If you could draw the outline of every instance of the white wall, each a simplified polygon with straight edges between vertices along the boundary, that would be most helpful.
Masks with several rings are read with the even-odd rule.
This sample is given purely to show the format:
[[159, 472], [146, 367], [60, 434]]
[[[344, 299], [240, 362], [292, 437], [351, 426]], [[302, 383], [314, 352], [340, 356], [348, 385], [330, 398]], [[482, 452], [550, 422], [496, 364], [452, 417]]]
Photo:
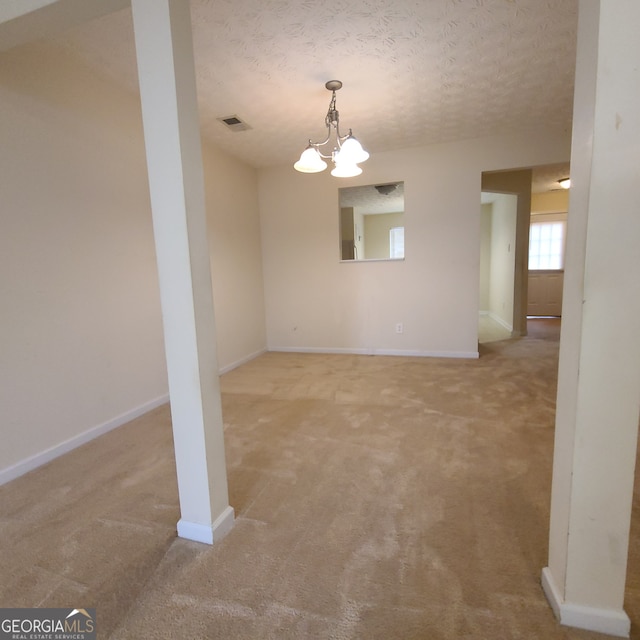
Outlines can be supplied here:
[[365, 224], [365, 219], [363, 213], [354, 209], [354, 242], [356, 250], [356, 255], [358, 259], [363, 259], [366, 255], [366, 240], [364, 228]]
[[[137, 96], [125, 93], [49, 44], [27, 45], [0, 55], [0, 298], [0, 431], [0, 482], [6, 481], [165, 400], [167, 389], [158, 288], [139, 101]], [[265, 348], [256, 172], [208, 148], [204, 153], [211, 242], [216, 252], [212, 259], [220, 367], [227, 368]]]
[[492, 204], [491, 229], [490, 272], [489, 314], [508, 330], [513, 330], [514, 279], [517, 208], [517, 195], [497, 194]]
[[491, 194], [492, 202], [481, 205], [481, 222], [480, 241], [481, 245], [480, 266], [480, 311], [485, 313], [509, 330], [513, 329], [516, 224], [517, 220], [517, 196], [508, 194]]
[[226, 371], [263, 352], [266, 347], [265, 314], [258, 202], [257, 172], [243, 163], [230, 157], [205, 143], [203, 149], [208, 229], [211, 251], [212, 275], [217, 341], [217, 357], [221, 371]]
[[395, 227], [403, 227], [403, 212], [394, 212], [396, 213], [374, 214], [364, 215], [364, 232], [366, 240], [366, 249], [364, 255], [365, 259], [389, 259], [390, 255], [390, 230]]
[[140, 117], [134, 100], [117, 92], [48, 47], [28, 45], [0, 56], [0, 177], [2, 197], [0, 247], [1, 346], [0, 389], [2, 412], [2, 446], [0, 450], [0, 469], [4, 469], [154, 401], [166, 394], [159, 302]]
[[479, 304], [480, 312], [484, 314], [489, 314], [490, 299], [491, 271], [490, 272], [491, 260], [491, 237], [492, 215], [492, 203], [481, 204], [481, 219], [480, 240], [481, 244], [480, 255], [480, 287]]
[[[477, 355], [477, 320], [479, 305], [480, 219], [478, 212], [482, 172], [566, 161], [570, 152], [568, 133], [555, 131], [524, 135], [509, 135], [375, 154], [363, 166], [362, 176], [340, 181], [327, 173], [302, 175], [288, 165], [259, 171], [262, 239], [267, 317], [267, 338], [269, 349], [319, 350], [393, 353], [397, 352], [430, 355], [473, 356]], [[338, 187], [390, 182], [405, 181], [405, 232], [406, 260], [397, 262], [338, 262]], [[395, 323], [404, 323], [404, 334], [395, 334]]]

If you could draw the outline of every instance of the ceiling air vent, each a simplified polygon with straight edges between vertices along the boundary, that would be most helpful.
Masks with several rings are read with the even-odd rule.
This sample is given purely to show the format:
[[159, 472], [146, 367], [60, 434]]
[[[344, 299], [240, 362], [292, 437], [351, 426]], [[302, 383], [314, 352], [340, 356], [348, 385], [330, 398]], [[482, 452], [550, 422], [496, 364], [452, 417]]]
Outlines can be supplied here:
[[391, 183], [393, 184], [375, 185], [375, 189], [377, 190], [380, 195], [388, 195], [394, 191], [398, 187], [398, 183]]
[[235, 115], [225, 117], [217, 118], [217, 120], [224, 124], [227, 128], [235, 132], [244, 131], [252, 128], [237, 116]]

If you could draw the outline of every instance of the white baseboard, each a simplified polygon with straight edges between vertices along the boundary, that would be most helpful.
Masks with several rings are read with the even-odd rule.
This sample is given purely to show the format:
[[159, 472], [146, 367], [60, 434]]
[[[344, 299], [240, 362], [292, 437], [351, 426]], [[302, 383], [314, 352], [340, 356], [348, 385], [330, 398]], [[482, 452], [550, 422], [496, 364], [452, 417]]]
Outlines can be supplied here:
[[480, 356], [478, 351], [462, 352], [464, 351], [433, 351], [405, 350], [382, 349], [373, 351], [373, 355], [398, 356], [423, 357], [428, 358], [449, 358], [472, 359], [476, 359]]
[[386, 349], [341, 348], [299, 347], [269, 347], [268, 352], [303, 353], [336, 354], [365, 355], [400, 356], [416, 357], [476, 359], [480, 356], [478, 351], [471, 351], [467, 352], [459, 351], [432, 351], [410, 350]]
[[[137, 407], [101, 424], [91, 428], [61, 443], [0, 470], [0, 486], [9, 482], [98, 437], [168, 402], [170, 397], [167, 393], [157, 398]], [[220, 375], [238, 367], [266, 352], [266, 347], [220, 369]]]
[[495, 322], [502, 326], [504, 328], [509, 331], [513, 331], [513, 325], [507, 322], [494, 313], [492, 312], [488, 312], [488, 316]]
[[345, 348], [337, 347], [333, 348], [315, 347], [284, 347], [277, 346], [273, 347], [268, 347], [269, 352], [302, 353], [334, 354], [363, 355], [372, 355], [372, 351], [364, 348]]
[[542, 586], [545, 594], [557, 618], [562, 625], [579, 628], [620, 637], [630, 637], [630, 619], [623, 610], [616, 610], [604, 609], [565, 602], [562, 598], [548, 566], [542, 570]]
[[96, 426], [44, 451], [29, 457], [0, 471], [0, 485], [11, 481], [96, 438], [168, 402], [169, 398], [168, 393], [122, 414], [108, 421]]
[[211, 545], [220, 540], [232, 529], [234, 522], [234, 509], [228, 505], [218, 518], [212, 524], [207, 525], [191, 522], [181, 519], [177, 525], [177, 531], [179, 537]]
[[219, 369], [219, 375], [222, 375], [248, 362], [265, 353], [268, 349], [263, 348], [244, 357], [234, 362]]

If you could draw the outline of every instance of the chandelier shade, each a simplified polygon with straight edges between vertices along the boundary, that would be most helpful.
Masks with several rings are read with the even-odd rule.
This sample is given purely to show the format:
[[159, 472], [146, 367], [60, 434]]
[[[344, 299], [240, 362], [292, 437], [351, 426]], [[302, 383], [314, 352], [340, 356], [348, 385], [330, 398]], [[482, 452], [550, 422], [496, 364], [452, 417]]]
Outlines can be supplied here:
[[335, 165], [335, 168], [331, 171], [331, 175], [335, 177], [354, 177], [361, 174], [362, 170], [357, 164], [347, 163], [340, 163]]
[[294, 167], [297, 171], [305, 173], [315, 173], [323, 171], [327, 167], [327, 163], [323, 160], [318, 152], [314, 147], [310, 145], [303, 152], [299, 160], [294, 165]]
[[345, 162], [357, 164], [364, 162], [369, 158], [369, 153], [363, 149], [359, 141], [350, 133], [342, 144], [340, 151], [336, 155], [334, 159], [336, 164]]
[[[327, 135], [325, 140], [321, 142], [314, 142], [309, 139], [308, 145], [302, 153], [300, 158], [294, 165], [295, 170], [305, 173], [314, 173], [323, 171], [328, 165], [323, 159], [331, 160], [335, 166], [331, 173], [335, 177], [351, 177], [362, 174], [362, 169], [357, 165], [369, 159], [369, 154], [354, 136], [351, 129], [346, 135], [341, 135], [339, 127], [339, 114], [336, 108], [336, 91], [342, 87], [342, 81], [332, 80], [325, 84], [326, 89], [332, 92], [332, 96], [327, 114], [325, 118], [325, 125], [327, 129]], [[321, 148], [331, 149], [330, 153], [323, 153]]]

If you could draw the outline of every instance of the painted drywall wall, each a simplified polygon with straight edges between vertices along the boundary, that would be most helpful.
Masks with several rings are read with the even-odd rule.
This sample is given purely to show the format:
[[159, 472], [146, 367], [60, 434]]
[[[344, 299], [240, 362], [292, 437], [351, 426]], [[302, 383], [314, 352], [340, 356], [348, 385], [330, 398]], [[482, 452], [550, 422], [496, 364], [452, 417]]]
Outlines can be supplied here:
[[139, 111], [134, 100], [114, 90], [46, 44], [20, 47], [0, 56], [0, 177], [2, 197], [0, 247], [1, 344], [0, 389], [2, 412], [2, 446], [0, 450], [0, 471], [126, 415], [165, 399], [166, 383], [155, 260]]
[[527, 335], [528, 272], [528, 254], [531, 208], [532, 168], [518, 170], [485, 172], [482, 176], [482, 188], [487, 191], [517, 195], [517, 209], [514, 282], [514, 293], [512, 329], [512, 335]]
[[364, 233], [366, 240], [365, 259], [389, 259], [390, 255], [390, 237], [389, 235], [391, 228], [403, 226], [403, 213], [401, 212], [382, 214], [364, 215]]
[[[366, 353], [396, 353], [476, 357], [479, 301], [480, 219], [478, 212], [482, 172], [568, 161], [570, 140], [567, 132], [551, 131], [517, 135], [506, 135], [382, 153], [373, 152], [359, 177], [341, 180], [324, 173], [303, 176], [288, 165], [259, 171], [259, 184], [268, 345], [273, 350], [321, 350]], [[339, 262], [338, 257], [338, 187], [401, 181], [405, 181], [405, 261], [392, 262]], [[396, 334], [395, 325], [403, 322], [404, 333]]]
[[364, 216], [361, 212], [354, 209], [354, 239], [356, 259], [363, 259], [366, 255], [366, 241], [364, 229]]
[[493, 193], [491, 196], [492, 202], [481, 205], [481, 224], [480, 287], [480, 311], [490, 317], [508, 330], [512, 331], [514, 292], [516, 227], [517, 215], [517, 196]]
[[491, 237], [492, 213], [493, 208], [491, 203], [485, 203], [481, 205], [481, 219], [480, 240], [481, 244], [480, 255], [480, 282], [479, 305], [481, 314], [489, 314], [490, 296]]
[[[0, 55], [0, 187], [1, 199], [0, 270], [0, 355], [0, 399], [1, 413], [0, 481], [6, 481], [166, 400], [167, 386], [154, 245], [139, 101], [138, 96], [125, 93], [49, 42], [22, 46]], [[228, 368], [264, 349], [265, 340], [256, 172], [207, 147], [204, 151], [210, 241], [220, 367]]]
[[211, 254], [212, 281], [217, 339], [217, 358], [221, 372], [227, 371], [263, 352], [266, 347], [265, 315], [259, 216], [258, 205], [258, 187], [256, 170], [204, 143], [203, 148], [208, 231]]
[[5, 51], [24, 43], [55, 36], [74, 26], [121, 9], [131, 3], [127, 0], [92, 0], [92, 2], [77, 2], [77, 0], [3, 0], [0, 4], [0, 51]]
[[562, 189], [543, 193], [534, 193], [531, 197], [531, 214], [534, 215], [540, 213], [552, 213], [567, 212], [569, 207], [569, 202], [570, 190]]
[[517, 217], [517, 196], [506, 194], [497, 194], [492, 204], [491, 227], [490, 272], [489, 315], [507, 329], [513, 330], [513, 322], [515, 259], [516, 225]]

